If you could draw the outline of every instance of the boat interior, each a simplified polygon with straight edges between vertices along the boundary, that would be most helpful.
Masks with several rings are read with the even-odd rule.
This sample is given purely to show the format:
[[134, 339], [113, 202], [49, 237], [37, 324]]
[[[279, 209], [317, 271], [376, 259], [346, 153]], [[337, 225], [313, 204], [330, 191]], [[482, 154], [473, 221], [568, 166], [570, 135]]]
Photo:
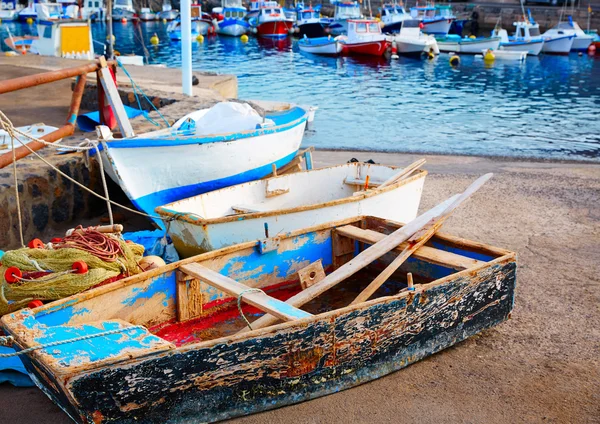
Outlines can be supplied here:
[[[398, 223], [372, 217], [358, 217], [308, 230], [299, 231], [283, 238], [269, 249], [260, 249], [257, 243], [251, 242], [207, 253], [102, 286], [33, 310], [19, 313], [29, 314], [23, 323], [32, 330], [30, 343], [41, 342], [47, 338], [66, 338], [117, 328], [135, 327], [135, 332], [115, 335], [119, 347], [107, 346], [106, 339], [98, 338], [84, 342], [125, 355], [147, 354], [150, 345], [153, 351], [193, 345], [197, 348], [215, 346], [247, 328], [266, 311], [287, 321], [312, 319], [313, 315], [330, 314], [334, 317], [352, 308], [365, 308], [365, 303], [348, 306], [356, 297], [398, 254], [404, 245], [376, 260], [365, 268], [299, 308], [283, 302], [318, 282], [356, 256], [360, 252], [400, 227]], [[456, 278], [469, 275], [493, 261], [515, 254], [508, 251], [442, 234], [438, 234], [416, 252], [371, 296], [370, 300], [397, 299], [419, 290], [443, 284], [453, 284]], [[82, 358], [76, 354], [81, 347], [75, 342], [47, 353], [65, 364], [74, 363], [79, 366], [106, 359], [107, 354]], [[261, 331], [272, 331], [268, 327]]]
[[[189, 213], [207, 220], [239, 214], [271, 211], [320, 204], [350, 197], [368, 190], [377, 189], [382, 183], [402, 170], [391, 166], [355, 162], [311, 171], [288, 174], [238, 185], [177, 201], [159, 208], [163, 212], [182, 214]], [[425, 177], [426, 171], [418, 171], [416, 177]], [[407, 183], [413, 180], [410, 178], [402, 181]]]

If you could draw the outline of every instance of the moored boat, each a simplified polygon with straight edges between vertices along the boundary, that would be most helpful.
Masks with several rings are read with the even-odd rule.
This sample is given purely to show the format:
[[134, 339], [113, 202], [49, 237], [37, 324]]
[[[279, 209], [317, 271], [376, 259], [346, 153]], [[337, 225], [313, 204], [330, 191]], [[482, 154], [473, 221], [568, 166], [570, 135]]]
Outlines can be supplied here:
[[147, 7], [141, 8], [140, 12], [139, 17], [141, 21], [153, 21], [157, 19], [157, 15], [153, 12], [151, 8]]
[[325, 27], [329, 24], [329, 19], [322, 19], [320, 15], [320, 5], [314, 7], [305, 7], [303, 3], [297, 3], [297, 18], [296, 23], [297, 33], [300, 37], [319, 38], [326, 36]]
[[19, 11], [21, 10], [17, 1], [15, 0], [2, 0], [0, 3], [0, 21], [11, 21], [19, 19]]
[[384, 4], [381, 9], [381, 21], [383, 24], [382, 32], [387, 34], [390, 33], [396, 33], [400, 32], [402, 26], [402, 22], [407, 19], [411, 19], [411, 16], [404, 9], [401, 5], [394, 3], [392, 4]]
[[[408, 222], [416, 217], [426, 175], [426, 171], [418, 171], [412, 167], [403, 169], [382, 165], [358, 163], [350, 163], [342, 165], [296, 173], [247, 183], [185, 199], [159, 207], [156, 212], [170, 222], [168, 230], [179, 253], [186, 257], [195, 254], [265, 237], [265, 230], [270, 234], [283, 234], [306, 227], [347, 218], [361, 213], [404, 222]], [[417, 172], [412, 177], [411, 171]]]
[[402, 27], [399, 33], [391, 36], [392, 47], [395, 43], [398, 54], [413, 55], [419, 55], [425, 52], [431, 52], [435, 54], [439, 54], [439, 48], [436, 40], [433, 35], [424, 34], [421, 29], [422, 26], [420, 21], [415, 19], [407, 19], [402, 22]]
[[452, 13], [450, 7], [446, 8], [447, 7], [442, 8], [431, 5], [421, 6], [417, 6], [410, 8], [410, 14], [413, 19], [418, 19], [423, 25], [422, 29], [426, 34], [437, 35], [447, 35], [453, 22], [456, 18]]
[[180, 15], [179, 14], [178, 10], [176, 10], [172, 9], [172, 6], [170, 0], [164, 0], [163, 3], [161, 12], [157, 12], [157, 19], [167, 21], [171, 21], [176, 19]]
[[328, 27], [328, 31], [333, 35], [338, 35], [347, 34], [348, 28], [348, 21], [354, 19], [361, 19], [363, 16], [361, 12], [360, 4], [356, 1], [341, 0], [341, 1], [336, 0], [334, 3], [334, 15]]
[[273, 1], [265, 1], [261, 5], [257, 16], [250, 18], [249, 22], [257, 36], [271, 38], [284, 38], [288, 36], [294, 23], [288, 19], [277, 2]]
[[[516, 253], [444, 234], [433, 236], [430, 245], [419, 249], [366, 301], [357, 301], [375, 280], [400, 257], [401, 245], [436, 214], [431, 211], [402, 227], [393, 221], [370, 217], [358, 217], [282, 235], [277, 241], [251, 242], [177, 262], [34, 309], [25, 309], [2, 318], [2, 325], [15, 349], [23, 352], [21, 358], [37, 385], [76, 422], [97, 423], [124, 422], [218, 421], [309, 400], [355, 386], [396, 371], [507, 320], [513, 307], [516, 279]], [[275, 315], [284, 324], [267, 324]]]
[[494, 59], [498, 60], [511, 61], [517, 61], [521, 62], [525, 60], [527, 56], [527, 51], [519, 51], [503, 50], [501, 49], [493, 51], [490, 49], [485, 49], [481, 51], [484, 58], [491, 53]]
[[119, 140], [103, 139], [101, 154], [106, 172], [120, 186], [138, 209], [154, 216], [156, 207], [178, 200], [213, 190], [261, 178], [269, 174], [274, 163], [278, 168], [291, 161], [300, 147], [309, 112], [299, 106], [280, 112], [268, 113], [263, 117], [248, 105], [231, 102], [222, 102], [209, 109], [198, 110], [181, 119], [171, 128]]
[[340, 54], [343, 48], [343, 44], [339, 41], [338, 37], [327, 36], [329, 37], [310, 38], [304, 37], [298, 41], [298, 46], [301, 51], [313, 54], [334, 56]]
[[381, 27], [376, 20], [363, 19], [361, 20], [348, 20], [348, 36], [340, 37], [339, 39], [343, 46], [342, 53], [348, 55], [358, 55], [381, 56], [385, 54], [388, 48], [389, 43], [385, 35], [381, 33]]
[[554, 38], [568, 36], [573, 36], [573, 42], [571, 47], [571, 51], [578, 52], [582, 52], [586, 51], [595, 38], [591, 35], [586, 33], [581, 29], [577, 23], [573, 21], [572, 16], [568, 16], [568, 22], [560, 22], [555, 26], [544, 33], [544, 36]]
[[237, 37], [246, 33], [250, 26], [245, 18], [247, 11], [243, 5], [241, 0], [222, 0], [222, 7], [213, 9], [213, 17], [217, 19], [216, 30], [218, 34]]
[[533, 24], [528, 21], [521, 21], [513, 23], [516, 28], [515, 36], [509, 37], [507, 31], [496, 27], [492, 32], [492, 37], [501, 37], [500, 50], [503, 50], [517, 52], [525, 52], [529, 55], [538, 56], [542, 50], [544, 43], [544, 38], [540, 36], [539, 28], [539, 24]]
[[480, 54], [482, 50], [490, 49], [494, 50], [498, 50], [501, 41], [500, 37], [481, 37], [477, 38], [463, 37], [451, 34], [444, 37], [435, 37], [440, 51], [445, 52], [472, 54]]

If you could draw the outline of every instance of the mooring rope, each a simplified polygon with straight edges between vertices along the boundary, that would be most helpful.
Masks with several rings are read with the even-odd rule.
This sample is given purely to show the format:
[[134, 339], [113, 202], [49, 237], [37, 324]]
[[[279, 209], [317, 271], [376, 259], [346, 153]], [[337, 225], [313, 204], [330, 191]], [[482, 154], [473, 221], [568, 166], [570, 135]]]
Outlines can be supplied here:
[[[12, 357], [22, 355], [37, 350], [44, 349], [60, 345], [67, 344], [90, 339], [98, 337], [102, 337], [123, 332], [130, 331], [136, 329], [142, 329], [146, 330], [146, 328], [142, 326], [132, 326], [134, 327], [120, 328], [95, 334], [81, 336], [76, 338], [65, 340], [52, 342], [27, 348], [17, 352], [4, 354], [0, 354], [0, 358]], [[14, 343], [14, 338], [11, 336], [2, 336], [0, 339], [0, 346], [11, 347]]]
[[246, 323], [249, 329], [252, 330], [251, 324], [250, 323], [243, 312], [241, 305], [241, 301], [244, 294], [251, 293], [262, 293], [266, 295], [266, 294], [263, 290], [256, 288], [249, 288], [244, 290], [238, 295], [237, 302], [237, 306], [240, 314]]

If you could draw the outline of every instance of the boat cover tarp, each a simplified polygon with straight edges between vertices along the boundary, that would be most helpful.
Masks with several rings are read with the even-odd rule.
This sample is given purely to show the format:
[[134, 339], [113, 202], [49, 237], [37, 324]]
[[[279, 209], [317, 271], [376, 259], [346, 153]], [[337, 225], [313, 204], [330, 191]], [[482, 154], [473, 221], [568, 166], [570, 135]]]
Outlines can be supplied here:
[[[29, 377], [25, 368], [18, 356], [5, 358], [0, 358], [0, 384], [7, 382], [19, 387], [29, 387], [34, 386], [34, 384]], [[14, 353], [14, 349], [8, 347], [0, 346], [0, 354]]]
[[208, 109], [197, 110], [185, 116], [175, 123], [173, 129], [194, 129], [195, 134], [198, 136], [229, 133], [234, 133], [252, 130], [262, 127], [274, 126], [276, 124], [270, 119], [265, 119], [255, 110], [249, 105], [245, 103], [231, 102], [221, 102]]
[[153, 231], [143, 231], [124, 233], [123, 238], [132, 242], [143, 245], [145, 249], [144, 256], [160, 256], [167, 264], [178, 261], [180, 258], [170, 238], [166, 235], [164, 230], [157, 229]]
[[[96, 126], [100, 125], [100, 112], [96, 111], [80, 115], [77, 118], [77, 124], [80, 130], [86, 132], [91, 132], [95, 131]], [[125, 110], [127, 115], [130, 120], [147, 112], [134, 108], [124, 105]]]

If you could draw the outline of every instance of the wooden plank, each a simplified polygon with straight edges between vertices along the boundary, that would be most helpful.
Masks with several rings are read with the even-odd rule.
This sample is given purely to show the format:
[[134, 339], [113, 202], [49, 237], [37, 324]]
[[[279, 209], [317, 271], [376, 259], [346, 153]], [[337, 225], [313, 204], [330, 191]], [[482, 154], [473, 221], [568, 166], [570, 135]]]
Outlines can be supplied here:
[[427, 162], [424, 158], [419, 160], [414, 162], [403, 169], [389, 178], [380, 185], [379, 188], [385, 187], [395, 183], [407, 176], [411, 174]]
[[341, 235], [335, 228], [332, 232], [332, 242], [333, 264], [334, 271], [349, 261], [354, 257], [355, 250], [355, 246], [354, 239]]
[[256, 209], [256, 207], [252, 205], [234, 205], [230, 207], [237, 213], [245, 214], [246, 213], [253, 213], [264, 212], [264, 210]]
[[[300, 307], [345, 279], [359, 271], [371, 263], [392, 250], [426, 226], [434, 217], [443, 216], [450, 213], [470, 197], [494, 175], [490, 173], [479, 178], [468, 187], [462, 194], [453, 196], [413, 220], [362, 252], [347, 263], [330, 274], [322, 281], [288, 299], [286, 303], [296, 307]], [[262, 328], [275, 323], [278, 319], [268, 314], [256, 320], [253, 324], [254, 329]], [[248, 331], [244, 329], [240, 333]]]
[[[348, 177], [344, 179], [344, 183], [349, 185], [353, 185], [357, 186], [364, 187], [367, 179], [363, 179], [355, 178]], [[384, 182], [380, 181], [374, 180], [369, 180], [369, 188], [378, 187]]]
[[304, 318], [311, 317], [312, 315], [291, 305], [260, 292], [245, 292], [251, 288], [217, 272], [196, 263], [194, 263], [180, 266], [181, 271], [235, 297], [242, 295], [244, 301], [282, 320], [289, 321]]
[[101, 84], [104, 89], [107, 98], [116, 118], [123, 137], [132, 137], [135, 135], [119, 94], [111, 73], [107, 66], [105, 58], [101, 56], [100, 61], [101, 67], [99, 71]]
[[[413, 253], [414, 257], [429, 263], [445, 266], [459, 271], [483, 264], [485, 262], [443, 250], [427, 246], [422, 246]], [[373, 244], [383, 239], [386, 235], [373, 230], [364, 230], [351, 225], [347, 225], [336, 229], [340, 236], [369, 244]], [[409, 244], [405, 242], [398, 246], [395, 250], [400, 251], [404, 250]]]
[[191, 277], [179, 271], [177, 273], [177, 319], [181, 322], [196, 318], [202, 314], [203, 310], [202, 293], [201, 294], [200, 280]]

